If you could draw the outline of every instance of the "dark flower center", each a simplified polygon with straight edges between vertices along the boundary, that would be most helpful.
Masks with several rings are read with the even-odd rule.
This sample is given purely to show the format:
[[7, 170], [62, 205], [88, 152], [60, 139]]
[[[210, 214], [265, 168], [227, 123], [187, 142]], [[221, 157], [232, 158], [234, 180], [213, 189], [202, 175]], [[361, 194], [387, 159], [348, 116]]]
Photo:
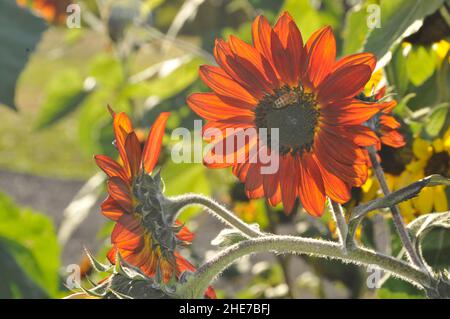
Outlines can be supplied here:
[[425, 175], [427, 176], [433, 174], [438, 174], [442, 176], [447, 177], [449, 176], [450, 166], [450, 157], [448, 153], [444, 151], [442, 152], [436, 153], [431, 156], [425, 168]]
[[381, 165], [385, 172], [396, 176], [400, 175], [405, 169], [407, 164], [411, 161], [414, 155], [410, 147], [396, 148], [391, 147], [383, 144], [379, 154], [381, 158]]
[[[268, 137], [267, 142], [271, 142], [271, 128], [279, 129], [279, 154], [302, 154], [303, 151], [309, 151], [313, 143], [315, 131], [318, 123], [319, 111], [313, 94], [304, 92], [302, 86], [293, 88], [286, 86], [277, 90], [274, 94], [265, 96], [255, 109], [255, 114], [256, 118], [255, 122], [258, 129], [262, 128], [266, 128]], [[274, 141], [277, 145], [278, 141]]]

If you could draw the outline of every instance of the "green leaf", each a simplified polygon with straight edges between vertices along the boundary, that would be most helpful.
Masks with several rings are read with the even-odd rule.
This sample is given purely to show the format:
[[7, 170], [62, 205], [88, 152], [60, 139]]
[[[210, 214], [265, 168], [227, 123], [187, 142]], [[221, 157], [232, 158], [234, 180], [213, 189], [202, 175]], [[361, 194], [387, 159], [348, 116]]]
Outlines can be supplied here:
[[[137, 81], [131, 84], [128, 84], [122, 93], [123, 97], [137, 98], [141, 97], [146, 98], [153, 96], [157, 97], [161, 100], [169, 98], [175, 95], [189, 86], [198, 78], [198, 67], [206, 62], [204, 60], [197, 58], [194, 59], [182, 57], [180, 58], [167, 61], [162, 63], [161, 68], [154, 78], [146, 81]], [[136, 79], [139, 77], [133, 77]]]
[[40, 39], [42, 34], [47, 27], [46, 23], [41, 19], [35, 16], [29, 11], [22, 8], [17, 5], [15, 0], [4, 0], [0, 2], [0, 41], [2, 48], [0, 51], [0, 104], [4, 104], [9, 107], [15, 109], [15, 94], [17, 81], [30, 56]]
[[434, 267], [441, 266], [450, 267], [448, 251], [450, 247], [450, 212], [445, 212], [443, 213], [433, 213], [421, 216], [408, 224], [407, 228], [411, 236], [413, 245], [420, 256], [427, 261], [427, 263]]
[[423, 258], [426, 262], [429, 265], [435, 270], [439, 270], [448, 269], [450, 266], [450, 229], [441, 227], [436, 227], [430, 230], [427, 234], [424, 235], [420, 243], [421, 251]]
[[423, 296], [411, 294], [404, 292], [398, 292], [392, 291], [386, 288], [382, 288], [377, 291], [377, 297], [381, 299], [423, 299]]
[[[0, 241], [2, 258], [0, 258], [0, 264], [5, 263], [9, 263], [8, 267], [1, 266], [1, 276], [5, 277], [2, 283], [9, 282], [9, 289], [0, 290], [4, 293], [9, 290], [10, 292], [16, 289], [15, 294], [23, 296], [29, 293], [20, 289], [27, 281], [30, 286], [37, 287], [43, 292], [37, 290], [33, 293], [40, 294], [44, 294], [50, 296], [56, 296], [59, 291], [59, 278], [58, 273], [60, 265], [60, 252], [54, 228], [50, 219], [43, 215], [32, 211], [28, 209], [22, 209], [14, 205], [10, 199], [4, 195], [0, 193]], [[10, 278], [15, 278], [19, 281], [10, 282]], [[9, 268], [10, 273], [3, 270]]]
[[429, 116], [425, 125], [425, 131], [430, 137], [434, 137], [438, 136], [443, 127], [446, 122], [448, 114], [450, 103], [445, 103], [435, 107]]
[[36, 260], [28, 249], [20, 245], [16, 242], [6, 240], [0, 237], [0, 266], [1, 268], [0, 279], [2, 283], [0, 286], [0, 298], [5, 298], [9, 299], [16, 298], [48, 298], [48, 294], [35, 282], [30, 277], [22, 268], [16, 259], [20, 259], [23, 262], [30, 265], [36, 265]]
[[305, 42], [312, 33], [321, 27], [325, 25], [330, 25], [334, 27], [338, 27], [340, 23], [340, 19], [336, 15], [329, 11], [320, 11], [312, 5], [312, 1], [306, 0], [286, 0], [283, 6], [280, 11], [282, 12], [285, 11], [289, 12], [298, 25], [302, 33], [302, 36]]
[[389, 83], [391, 83], [395, 86], [395, 90], [400, 96], [404, 97], [408, 91], [409, 82], [409, 78], [407, 74], [407, 70], [406, 59], [404, 55], [403, 56], [403, 51], [401, 47], [394, 50], [393, 55], [392, 61], [388, 64], [386, 68], [387, 76]]
[[360, 52], [364, 44], [366, 37], [367, 33], [369, 29], [366, 22], [367, 16], [367, 4], [364, 5], [354, 6], [347, 12], [345, 20], [345, 26], [343, 32], [343, 46], [342, 55], [347, 55], [355, 53]]
[[380, 13], [381, 17], [381, 27], [373, 29], [368, 36], [363, 51], [372, 52], [376, 55], [379, 60], [383, 58], [390, 50], [394, 46], [400, 42], [405, 37], [419, 29], [424, 18], [437, 10], [443, 4], [443, 0], [383, 0], [381, 3]]
[[435, 213], [423, 215], [419, 217], [410, 223], [407, 227], [411, 235], [415, 238], [419, 238], [425, 234], [433, 228], [445, 228], [450, 230], [450, 212], [446, 212], [442, 213]]
[[435, 58], [432, 52], [424, 47], [420, 46], [418, 47], [413, 47], [406, 57], [406, 68], [408, 77], [415, 86], [419, 86], [423, 84], [427, 79], [433, 75], [435, 68]]
[[42, 106], [36, 122], [36, 129], [42, 129], [54, 124], [73, 111], [85, 100], [90, 91], [84, 88], [83, 78], [76, 69], [68, 69], [61, 72], [54, 77], [48, 86], [46, 98]]
[[112, 141], [114, 140], [110, 114], [107, 110], [107, 105], [111, 105], [116, 112], [123, 111], [129, 111], [129, 101], [127, 100], [118, 98], [121, 88], [124, 83], [124, 76], [122, 67], [119, 61], [111, 55], [106, 54], [102, 54], [95, 57], [90, 64], [90, 77], [94, 78], [97, 84], [97, 89], [85, 99], [80, 107], [80, 111], [78, 115], [78, 133], [81, 145], [87, 154], [103, 152], [107, 153], [113, 151]]

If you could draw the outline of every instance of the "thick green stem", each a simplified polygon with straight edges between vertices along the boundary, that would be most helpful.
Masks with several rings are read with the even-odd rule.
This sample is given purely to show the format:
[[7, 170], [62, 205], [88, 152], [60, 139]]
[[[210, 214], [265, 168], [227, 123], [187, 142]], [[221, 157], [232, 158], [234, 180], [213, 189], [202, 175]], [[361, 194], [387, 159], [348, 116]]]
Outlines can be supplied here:
[[342, 250], [341, 244], [327, 241], [290, 236], [267, 236], [265, 237], [249, 239], [234, 245], [221, 252], [203, 265], [196, 272], [180, 289], [179, 293], [181, 298], [201, 298], [207, 288], [219, 275], [223, 271], [230, 265], [238, 259], [244, 256], [256, 253], [271, 251], [278, 253], [305, 254], [318, 257], [339, 259], [345, 262], [360, 265], [375, 265], [382, 269], [391, 273], [423, 289], [431, 286], [430, 278], [427, 273], [403, 261], [362, 248], [357, 248], [347, 251]]
[[180, 214], [183, 208], [186, 208], [193, 205], [199, 205], [207, 208], [210, 213], [232, 227], [233, 227], [240, 231], [245, 235], [250, 238], [254, 238], [264, 236], [264, 234], [255, 228], [247, 224], [234, 215], [234, 213], [230, 211], [226, 208], [215, 201], [205, 196], [198, 194], [187, 194], [182, 196], [172, 197], [168, 199], [171, 206], [173, 210]]
[[[283, 273], [284, 281], [287, 286], [288, 290], [287, 295], [290, 299], [295, 299], [294, 289], [294, 285], [292, 283], [292, 279], [289, 270], [289, 266], [290, 256], [277, 255], [277, 261], [280, 266]], [[269, 222], [268, 229], [272, 234], [278, 234], [277, 220], [274, 218], [276, 213], [268, 203], [269, 202], [265, 201], [265, 208], [267, 217]]]
[[342, 207], [339, 203], [335, 202], [330, 199], [331, 211], [333, 215], [333, 218], [337, 226], [338, 233], [341, 244], [345, 247], [348, 231], [348, 226], [346, 222], [344, 212]]
[[[411, 261], [417, 266], [421, 268], [426, 269], [417, 254], [412, 245], [411, 240], [405, 226], [401, 215], [399, 210], [397, 206], [394, 205], [390, 207], [393, 217], [393, 221], [397, 231]], [[372, 165], [373, 170], [378, 180], [384, 195], [386, 196], [390, 194], [390, 191], [385, 178], [384, 172], [378, 160], [376, 150], [374, 146], [367, 147]]]

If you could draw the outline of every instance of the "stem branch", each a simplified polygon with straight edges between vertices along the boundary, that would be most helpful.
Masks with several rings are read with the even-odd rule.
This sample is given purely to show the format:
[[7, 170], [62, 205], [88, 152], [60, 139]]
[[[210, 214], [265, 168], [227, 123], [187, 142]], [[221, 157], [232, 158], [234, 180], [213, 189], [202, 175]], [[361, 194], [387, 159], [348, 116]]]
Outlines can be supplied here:
[[[409, 256], [411, 261], [417, 266], [421, 268], [426, 269], [421, 261], [418, 256], [412, 245], [410, 238], [403, 221], [402, 217], [398, 208], [395, 204], [389, 208], [392, 212], [393, 220], [394, 224], [402, 242]], [[376, 150], [374, 146], [368, 146], [368, 151], [374, 172], [378, 180], [383, 193], [386, 196], [390, 194], [390, 191], [385, 178], [384, 172], [378, 160]]]
[[334, 220], [335, 221], [337, 226], [338, 234], [340, 241], [343, 246], [344, 249], [346, 249], [346, 242], [348, 231], [348, 226], [347, 224], [342, 206], [338, 203], [330, 199], [331, 206], [331, 210]]
[[177, 215], [181, 213], [182, 209], [194, 205], [200, 205], [208, 209], [211, 214], [224, 222], [240, 231], [245, 235], [250, 238], [252, 238], [264, 236], [264, 234], [255, 228], [242, 221], [242, 220], [235, 216], [235, 214], [220, 204], [213, 200], [205, 196], [198, 194], [186, 194], [179, 196], [175, 197], [171, 197], [168, 199], [172, 208], [177, 211]]
[[423, 289], [431, 286], [430, 278], [427, 273], [403, 261], [363, 248], [356, 248], [345, 252], [341, 249], [341, 245], [337, 243], [321, 240], [290, 236], [264, 236], [266, 237], [254, 238], [240, 242], [224, 250], [200, 267], [192, 277], [181, 287], [179, 292], [181, 298], [201, 298], [204, 292], [207, 288], [218, 276], [221, 272], [238, 259], [249, 254], [271, 251], [279, 253], [306, 254], [319, 257], [339, 259], [345, 262], [353, 263], [359, 265], [375, 265], [401, 278], [414, 284]]

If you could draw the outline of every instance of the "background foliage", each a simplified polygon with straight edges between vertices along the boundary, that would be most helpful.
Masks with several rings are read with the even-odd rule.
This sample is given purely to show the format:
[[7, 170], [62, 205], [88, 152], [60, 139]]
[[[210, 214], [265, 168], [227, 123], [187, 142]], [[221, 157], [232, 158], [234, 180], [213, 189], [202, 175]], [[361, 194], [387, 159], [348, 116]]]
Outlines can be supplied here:
[[[203, 64], [214, 64], [212, 53], [215, 38], [236, 35], [251, 42], [251, 22], [256, 15], [264, 13], [272, 23], [286, 9], [297, 22], [305, 39], [325, 23], [331, 25], [336, 36], [339, 56], [362, 51], [373, 51], [380, 60], [390, 90], [399, 103], [394, 112], [402, 119], [410, 153], [416, 137], [431, 141], [443, 136], [449, 125], [449, 0], [391, 0], [289, 0], [281, 1], [259, 0], [166, 0], [76, 1], [82, 8], [82, 27], [76, 30], [47, 22], [31, 9], [21, 8], [12, 0], [0, 2], [0, 119], [0, 179], [3, 171], [82, 183], [86, 190], [78, 194], [76, 204], [60, 210], [53, 216], [46, 211], [39, 213], [15, 203], [5, 195], [0, 196], [0, 280], [7, 283], [0, 286], [0, 297], [58, 297], [63, 292], [64, 275], [60, 253], [69, 249], [70, 241], [58, 243], [54, 224], [57, 220], [57, 229], [85, 228], [87, 215], [98, 214], [97, 204], [103, 196], [102, 183], [94, 183], [92, 177], [97, 172], [92, 159], [93, 154], [113, 154], [111, 120], [105, 106], [109, 104], [117, 111], [127, 111], [143, 132], [161, 111], [172, 111], [167, 130], [182, 126], [192, 129], [195, 116], [184, 103], [189, 92], [208, 90], [198, 78], [198, 67]], [[301, 257], [265, 257], [252, 263], [245, 260], [228, 270], [219, 286], [219, 296], [250, 297], [375, 297], [384, 298], [423, 297], [417, 290], [392, 278], [377, 292], [367, 290], [365, 270], [334, 262]], [[174, 142], [166, 135], [165, 147], [160, 163], [168, 195], [196, 192], [213, 196], [230, 206], [247, 222], [257, 222], [264, 228], [273, 232], [333, 238], [333, 227], [329, 215], [320, 220], [313, 220], [298, 209], [296, 214], [285, 216], [279, 207], [270, 210], [262, 201], [247, 201], [241, 186], [226, 170], [211, 171], [198, 164], [174, 164], [170, 158], [170, 148]], [[428, 234], [426, 259], [444, 268], [449, 267], [450, 235], [441, 231]], [[208, 222], [196, 209], [191, 209], [181, 217], [194, 229], [198, 226], [199, 237], [208, 239], [199, 249], [186, 252], [200, 262], [207, 252], [216, 248], [209, 245]], [[102, 259], [107, 246], [111, 223], [96, 228], [97, 255]], [[363, 225], [361, 241], [373, 246], [373, 226], [370, 221]], [[375, 7], [380, 9], [381, 27], [372, 29], [366, 25]], [[6, 181], [1, 187], [20, 202], [21, 194], [15, 194]], [[398, 254], [399, 240], [392, 235], [392, 252]], [[361, 190], [355, 190], [354, 199], [347, 208], [361, 200]], [[23, 200], [22, 204], [36, 206], [36, 202]], [[45, 188], [32, 190], [38, 194], [46, 192]], [[81, 267], [85, 265], [79, 249]], [[239, 287], [230, 291], [229, 286]]]

